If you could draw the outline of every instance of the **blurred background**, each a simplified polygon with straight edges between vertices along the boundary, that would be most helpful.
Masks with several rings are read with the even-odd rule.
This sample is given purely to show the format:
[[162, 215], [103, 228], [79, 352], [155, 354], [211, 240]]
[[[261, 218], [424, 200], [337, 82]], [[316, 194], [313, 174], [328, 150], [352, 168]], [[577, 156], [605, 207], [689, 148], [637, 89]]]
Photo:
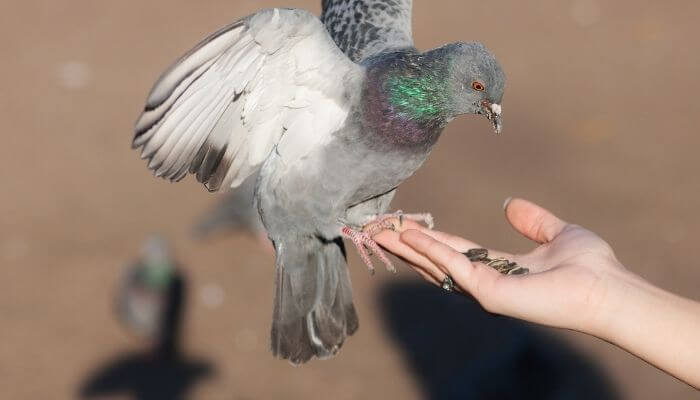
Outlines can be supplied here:
[[[192, 239], [192, 224], [218, 200], [190, 178], [177, 185], [153, 178], [130, 145], [133, 124], [151, 86], [163, 69], [207, 34], [232, 21], [267, 6], [301, 7], [319, 14], [321, 1], [122, 1], [118, 2], [5, 0], [0, 6], [1, 54], [0, 119], [3, 123], [0, 225], [0, 399], [139, 398], [246, 399], [467, 398], [560, 398], [688, 399], [696, 394], [691, 388], [605, 342], [579, 334], [542, 328], [484, 313], [472, 300], [443, 294], [418, 281], [406, 266], [395, 276], [380, 271], [372, 278], [352, 251], [350, 266], [361, 327], [336, 358], [295, 368], [271, 356], [267, 345], [273, 294], [273, 259], [252, 234], [218, 234], [201, 241]], [[697, 1], [643, 2], [629, 0], [437, 1], [415, 1], [414, 38], [420, 50], [459, 40], [481, 40], [497, 55], [507, 75], [504, 134], [496, 138], [484, 118], [463, 117], [451, 123], [426, 165], [400, 189], [393, 207], [413, 211], [432, 211], [439, 229], [461, 234], [492, 247], [524, 252], [531, 246], [505, 223], [500, 205], [507, 196], [521, 196], [540, 203], [566, 219], [588, 227], [610, 242], [626, 266], [664, 288], [700, 301], [700, 263], [695, 256], [700, 229], [698, 172], [700, 61]], [[181, 277], [186, 280], [176, 356], [161, 357], [150, 342], [126, 330], [115, 314], [115, 300], [128, 265], [138, 258], [146, 240], [156, 231], [167, 237]]]

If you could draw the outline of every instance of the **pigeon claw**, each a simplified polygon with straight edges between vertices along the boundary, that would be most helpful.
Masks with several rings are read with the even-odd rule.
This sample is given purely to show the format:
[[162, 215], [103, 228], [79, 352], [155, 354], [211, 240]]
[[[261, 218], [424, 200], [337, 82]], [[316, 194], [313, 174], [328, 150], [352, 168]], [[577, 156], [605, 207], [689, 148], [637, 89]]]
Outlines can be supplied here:
[[341, 230], [341, 234], [353, 242], [361, 258], [368, 268], [370, 274], [374, 275], [375, 269], [370, 257], [370, 251], [380, 259], [385, 265], [388, 271], [396, 274], [396, 269], [391, 261], [368, 232], [355, 230], [345, 225]]

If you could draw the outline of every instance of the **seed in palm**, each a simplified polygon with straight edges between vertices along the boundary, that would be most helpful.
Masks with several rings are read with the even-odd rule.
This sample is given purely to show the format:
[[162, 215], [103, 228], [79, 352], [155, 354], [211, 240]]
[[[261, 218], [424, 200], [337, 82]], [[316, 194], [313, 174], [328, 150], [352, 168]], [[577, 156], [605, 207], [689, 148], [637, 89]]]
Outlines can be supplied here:
[[475, 248], [467, 251], [468, 252], [462, 253], [467, 257], [468, 257], [470, 261], [475, 262], [485, 261], [488, 260], [488, 250], [484, 248]]
[[463, 253], [471, 262], [481, 262], [493, 268], [499, 272], [506, 275], [520, 275], [529, 273], [529, 269], [518, 265], [517, 263], [503, 258], [492, 259], [488, 257], [488, 250], [483, 248], [475, 248]]

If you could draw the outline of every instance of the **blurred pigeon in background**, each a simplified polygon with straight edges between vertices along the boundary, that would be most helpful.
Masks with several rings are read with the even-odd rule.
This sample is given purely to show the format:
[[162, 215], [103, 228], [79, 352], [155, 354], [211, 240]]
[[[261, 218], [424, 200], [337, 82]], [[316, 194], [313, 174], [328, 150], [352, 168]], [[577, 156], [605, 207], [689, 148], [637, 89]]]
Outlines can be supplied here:
[[123, 398], [144, 399], [163, 399], [174, 400], [190, 398], [189, 392], [201, 380], [214, 374], [215, 369], [210, 362], [183, 354], [179, 343], [186, 299], [185, 277], [177, 266], [171, 255], [165, 240], [155, 235], [146, 242], [140, 259], [128, 267], [121, 282], [116, 299], [117, 318], [125, 329], [143, 342], [145, 348], [138, 351], [123, 351], [100, 365], [87, 375], [79, 390], [78, 396], [87, 399]]
[[[191, 173], [211, 191], [235, 188], [251, 175], [259, 172], [255, 187], [255, 203], [276, 252], [276, 288], [271, 335], [272, 354], [295, 363], [335, 355], [347, 337], [358, 329], [342, 237], [350, 238], [368, 267], [372, 268], [367, 248], [393, 270], [391, 263], [371, 236], [388, 225], [386, 211], [398, 185], [415, 172], [425, 160], [446, 125], [459, 114], [482, 114], [489, 119], [497, 133], [501, 130], [501, 102], [506, 78], [494, 56], [480, 42], [452, 43], [424, 53], [414, 49], [411, 33], [411, 0], [325, 0], [321, 19], [300, 9], [267, 9], [244, 18], [213, 33], [166, 70], [151, 90], [143, 112], [136, 123], [133, 143], [156, 176], [176, 181]], [[430, 220], [427, 214], [407, 216]]]
[[146, 242], [140, 259], [128, 268], [118, 290], [116, 301], [116, 310], [119, 321], [130, 333], [144, 341], [154, 357], [171, 358], [176, 355], [184, 304], [185, 289], [183, 277], [171, 256], [166, 241], [158, 236], [153, 236]]

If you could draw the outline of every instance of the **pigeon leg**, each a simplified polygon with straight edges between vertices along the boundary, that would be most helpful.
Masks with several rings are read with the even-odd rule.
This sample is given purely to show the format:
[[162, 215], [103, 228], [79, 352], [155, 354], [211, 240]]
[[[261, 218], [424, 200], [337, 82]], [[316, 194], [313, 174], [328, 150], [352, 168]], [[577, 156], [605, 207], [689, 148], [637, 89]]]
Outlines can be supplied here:
[[[383, 230], [387, 229], [396, 231], [401, 225], [404, 220], [410, 220], [425, 223], [430, 230], [434, 227], [434, 217], [429, 213], [418, 213], [406, 214], [399, 210], [390, 214], [380, 214], [373, 217], [369, 218], [368, 222], [364, 225], [362, 230], [372, 236]], [[398, 219], [398, 227], [394, 224]]]
[[351, 240], [357, 249], [363, 261], [367, 266], [371, 274], [374, 274], [375, 270], [370, 258], [369, 250], [379, 258], [385, 265], [388, 270], [395, 273], [396, 271], [395, 267], [377, 243], [373, 240], [371, 235], [364, 231], [355, 230], [347, 226], [340, 229], [343, 236]]

